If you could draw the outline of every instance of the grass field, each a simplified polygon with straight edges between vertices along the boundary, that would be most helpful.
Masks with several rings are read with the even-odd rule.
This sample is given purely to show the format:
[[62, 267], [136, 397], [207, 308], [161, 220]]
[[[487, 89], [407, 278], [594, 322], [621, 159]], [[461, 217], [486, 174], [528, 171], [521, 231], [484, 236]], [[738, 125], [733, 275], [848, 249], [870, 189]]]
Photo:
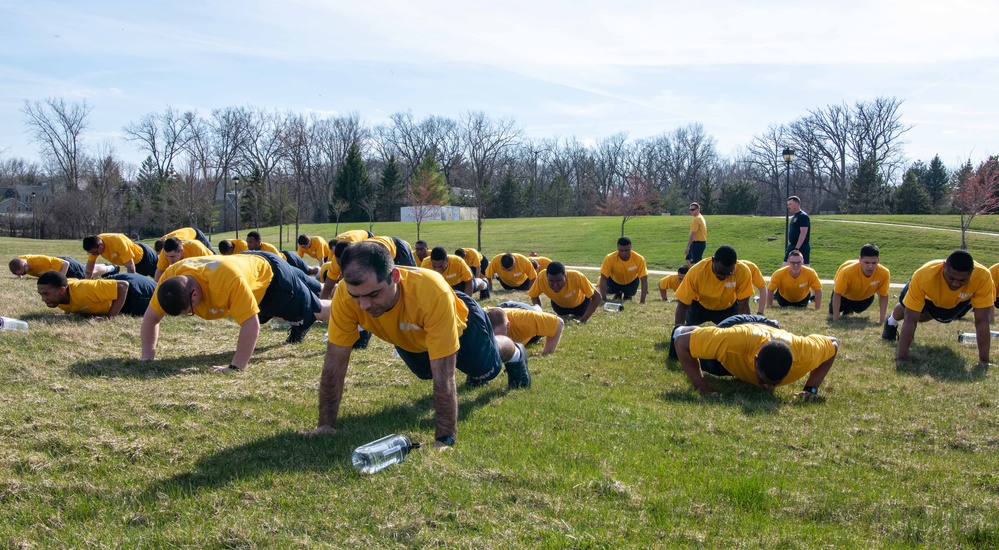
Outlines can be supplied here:
[[[992, 368], [977, 365], [975, 347], [956, 344], [957, 332], [973, 330], [970, 321], [919, 326], [910, 362], [895, 365], [893, 345], [882, 342], [874, 310], [832, 326], [824, 312], [771, 310], [768, 314], [796, 333], [822, 333], [840, 338], [840, 352], [817, 403], [799, 404], [792, 397], [800, 382], [769, 393], [729, 380], [709, 378], [722, 399], [700, 400], [675, 362], [666, 360], [665, 337], [676, 307], [652, 294], [647, 304], [628, 304], [622, 313], [598, 312], [588, 325], [569, 325], [557, 353], [531, 358], [532, 389], [507, 392], [504, 376], [481, 388], [459, 390], [459, 442], [450, 452], [415, 451], [404, 463], [373, 476], [358, 476], [350, 467], [350, 451], [360, 444], [397, 431], [425, 443], [432, 441], [434, 426], [430, 384], [414, 378], [383, 341], [353, 355], [337, 435], [307, 440], [299, 434], [315, 426], [318, 378], [325, 348], [319, 324], [300, 346], [282, 346], [285, 334], [264, 328], [249, 370], [232, 378], [211, 375], [207, 367], [230, 361], [238, 328], [233, 322], [168, 317], [163, 323], [157, 362], [139, 363], [139, 320], [95, 322], [50, 313], [38, 298], [32, 280], [0, 279], [0, 313], [28, 320], [30, 332], [0, 334], [0, 548], [107, 547], [289, 548], [296, 547], [614, 548], [619, 547], [860, 547], [999, 548], [999, 380]], [[812, 266], [826, 279], [867, 240], [878, 243], [895, 282], [903, 282], [923, 261], [944, 256], [960, 242], [957, 232], [846, 223], [815, 216]], [[597, 266], [619, 235], [619, 219], [486, 220], [482, 244], [487, 256], [507, 250], [538, 253], [576, 265]], [[781, 219], [708, 217], [709, 251], [727, 242], [769, 274], [780, 262]], [[628, 221], [627, 232], [653, 269], [674, 269], [680, 264], [689, 219], [649, 217]], [[31, 252], [84, 257], [78, 242], [0, 239], [0, 259]], [[424, 223], [422, 237], [450, 249], [474, 244], [474, 223]], [[999, 260], [999, 236], [971, 235], [968, 248], [986, 267]], [[415, 241], [415, 224], [375, 224], [374, 231]], [[920, 224], [953, 229], [953, 219], [924, 217]], [[302, 228], [308, 234], [332, 235], [332, 225]], [[986, 216], [972, 228], [988, 232], [996, 223]], [[489, 304], [525, 294], [494, 292]], [[263, 238], [277, 242], [277, 229], [265, 228]], [[902, 224], [905, 220], [871, 217], [865, 220]]]

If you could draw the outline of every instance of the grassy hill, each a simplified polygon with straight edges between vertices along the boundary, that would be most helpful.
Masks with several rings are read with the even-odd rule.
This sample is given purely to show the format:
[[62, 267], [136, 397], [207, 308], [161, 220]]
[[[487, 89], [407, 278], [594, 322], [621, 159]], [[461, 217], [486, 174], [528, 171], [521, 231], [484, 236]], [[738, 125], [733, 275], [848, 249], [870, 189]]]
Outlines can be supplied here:
[[[353, 354], [337, 435], [311, 440], [299, 435], [316, 423], [317, 387], [325, 346], [319, 324], [299, 347], [282, 345], [285, 334], [264, 328], [249, 370], [231, 378], [211, 375], [207, 367], [230, 361], [238, 328], [233, 322], [170, 317], [162, 323], [157, 361], [139, 363], [139, 320], [122, 318], [99, 322], [52, 314], [36, 295], [33, 281], [0, 277], [0, 313], [28, 320], [29, 333], [0, 333], [0, 539], [3, 547], [195, 547], [204, 548], [305, 547], [558, 547], [941, 547], [994, 548], [999, 546], [999, 380], [993, 368], [976, 364], [975, 348], [956, 344], [956, 333], [973, 330], [969, 321], [919, 326], [910, 362], [895, 364], [893, 345], [882, 342], [874, 311], [832, 326], [824, 311], [770, 311], [769, 315], [797, 334], [820, 333], [840, 338], [840, 353], [816, 404], [794, 402], [800, 381], [769, 393], [729, 380], [710, 378], [722, 399], [701, 400], [676, 364], [666, 359], [665, 339], [675, 306], [656, 297], [616, 314], [601, 311], [586, 325], [569, 324], [557, 353], [531, 358], [534, 387], [508, 393], [504, 376], [481, 388], [459, 389], [459, 443], [447, 453], [417, 450], [402, 464], [368, 478], [353, 473], [349, 456], [354, 447], [396, 431], [428, 444], [434, 437], [431, 385], [413, 377], [384, 341]], [[815, 216], [813, 266], [826, 278], [867, 240], [877, 242], [898, 283], [926, 260], [944, 256], [960, 242], [957, 232], [836, 222]], [[573, 264], [597, 266], [619, 235], [619, 219], [486, 220], [482, 246], [486, 254], [529, 250]], [[779, 262], [782, 219], [709, 217], [709, 251], [727, 241], [769, 273]], [[654, 269], [674, 269], [680, 264], [689, 219], [648, 217], [628, 221], [627, 232]], [[31, 252], [84, 257], [78, 242], [0, 239], [0, 258]], [[475, 223], [427, 222], [421, 235], [433, 245], [474, 245]], [[999, 260], [998, 236], [970, 236], [969, 249], [986, 266]], [[375, 224], [374, 231], [415, 241], [415, 224]], [[332, 225], [302, 228], [308, 234], [333, 235]], [[927, 216], [923, 223], [949, 229], [950, 220]], [[525, 294], [496, 292], [487, 304]], [[277, 229], [263, 229], [264, 239], [277, 243]], [[872, 216], [863, 221], [900, 223]]]

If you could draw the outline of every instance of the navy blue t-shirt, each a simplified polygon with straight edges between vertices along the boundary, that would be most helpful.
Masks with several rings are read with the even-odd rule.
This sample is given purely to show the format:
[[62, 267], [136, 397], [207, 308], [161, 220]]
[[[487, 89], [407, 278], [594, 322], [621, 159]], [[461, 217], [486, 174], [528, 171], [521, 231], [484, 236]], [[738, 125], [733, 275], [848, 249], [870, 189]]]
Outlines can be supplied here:
[[[810, 228], [810, 224], [810, 219], [807, 213], [802, 210], [792, 216], [790, 220], [790, 223], [788, 239], [791, 247], [795, 247], [798, 244], [801, 228], [806, 228]], [[810, 229], [806, 235], [805, 239], [801, 246], [809, 245], [811, 234]]]

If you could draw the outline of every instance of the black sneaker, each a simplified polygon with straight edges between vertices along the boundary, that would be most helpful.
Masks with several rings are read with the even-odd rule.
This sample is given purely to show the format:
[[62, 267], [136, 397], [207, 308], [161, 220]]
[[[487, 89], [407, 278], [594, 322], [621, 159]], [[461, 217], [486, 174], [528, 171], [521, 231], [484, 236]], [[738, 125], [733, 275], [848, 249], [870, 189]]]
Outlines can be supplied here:
[[888, 324], [887, 318], [882, 332], [881, 339], [889, 341], [893, 341], [897, 340], [898, 330], [898, 326], [892, 326]]
[[483, 381], [474, 379], [470, 376], [466, 376], [465, 387], [469, 388], [473, 388], [482, 386], [488, 383], [487, 381]]
[[528, 367], [528, 356], [527, 351], [523, 344], [519, 343], [514, 343], [521, 354], [521, 359], [516, 362], [509, 362], [505, 364], [508, 377], [508, 388], [512, 389], [521, 388], [529, 388], [531, 385], [531, 379]]
[[311, 324], [302, 323], [294, 326], [290, 329], [289, 335], [284, 343], [288, 344], [297, 344], [302, 342], [305, 336], [309, 331], [311, 327]]
[[490, 298], [490, 292], [488, 289], [484, 289], [479, 292], [479, 300], [482, 301]]
[[361, 330], [359, 334], [359, 339], [352, 345], [352, 349], [365, 349], [367, 348], [372, 335], [372, 333], [366, 330]]

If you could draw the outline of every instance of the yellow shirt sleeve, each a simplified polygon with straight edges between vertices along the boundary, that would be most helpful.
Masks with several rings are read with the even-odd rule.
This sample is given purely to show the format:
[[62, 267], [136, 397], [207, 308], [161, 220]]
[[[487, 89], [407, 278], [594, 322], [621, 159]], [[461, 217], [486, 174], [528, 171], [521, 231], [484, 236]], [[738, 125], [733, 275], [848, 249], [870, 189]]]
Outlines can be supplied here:
[[513, 341], [525, 344], [536, 336], [552, 337], [558, 332], [558, 317], [552, 314], [526, 310], [519, 308], [508, 308], [504, 310], [510, 323], [508, 337]]
[[98, 279], [96, 280], [70, 280], [68, 286], [70, 298], [70, 304], [61, 304], [57, 307], [67, 312], [88, 315], [103, 315], [108, 313], [112, 304], [117, 297], [117, 281], [108, 279]]

